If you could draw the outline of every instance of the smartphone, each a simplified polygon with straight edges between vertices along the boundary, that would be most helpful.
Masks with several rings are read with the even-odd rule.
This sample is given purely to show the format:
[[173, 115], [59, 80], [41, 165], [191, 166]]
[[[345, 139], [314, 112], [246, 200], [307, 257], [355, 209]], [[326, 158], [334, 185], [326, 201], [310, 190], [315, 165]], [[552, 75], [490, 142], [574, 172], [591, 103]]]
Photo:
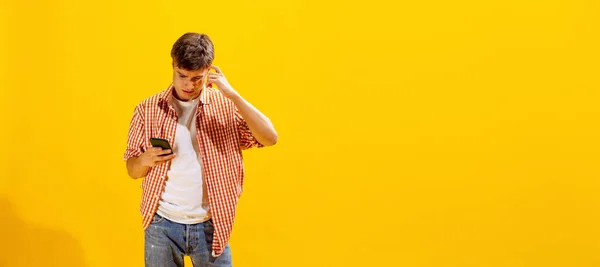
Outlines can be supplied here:
[[171, 150], [171, 153], [165, 155], [169, 155], [174, 153], [173, 152], [168, 140], [160, 138], [150, 138], [151, 145], [154, 147], [160, 147], [164, 150]]

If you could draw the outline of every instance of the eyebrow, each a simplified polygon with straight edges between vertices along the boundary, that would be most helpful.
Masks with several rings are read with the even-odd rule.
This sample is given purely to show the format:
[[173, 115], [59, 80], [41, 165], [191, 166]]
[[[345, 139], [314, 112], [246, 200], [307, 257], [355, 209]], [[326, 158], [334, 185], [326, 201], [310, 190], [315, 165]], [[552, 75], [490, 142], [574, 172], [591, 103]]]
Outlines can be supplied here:
[[[186, 77], [188, 76], [181, 73], [182, 72], [177, 71], [177, 73], [181, 76]], [[201, 74], [203, 75], [199, 75], [192, 78], [201, 78], [205, 75]]]

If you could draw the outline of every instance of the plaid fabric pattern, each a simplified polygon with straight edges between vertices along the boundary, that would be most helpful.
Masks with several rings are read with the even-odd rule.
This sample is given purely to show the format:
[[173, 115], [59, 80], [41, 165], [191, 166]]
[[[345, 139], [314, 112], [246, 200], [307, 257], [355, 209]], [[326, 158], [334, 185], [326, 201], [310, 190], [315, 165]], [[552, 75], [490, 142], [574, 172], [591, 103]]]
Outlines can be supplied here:
[[[244, 171], [243, 164], [242, 150], [254, 147], [264, 147], [254, 137], [250, 131], [247, 124], [233, 103], [218, 91], [212, 88], [207, 88], [201, 92], [195, 116], [197, 120], [197, 139], [202, 160], [204, 182], [207, 188], [211, 214], [215, 228], [212, 247], [214, 256], [219, 256], [229, 241], [235, 217], [236, 207], [243, 188]], [[146, 99], [135, 107], [128, 134], [127, 147], [124, 156], [125, 161], [132, 157], [140, 156], [150, 145], [150, 137], [166, 138], [173, 145], [177, 123], [177, 115], [172, 103], [173, 84], [167, 89]], [[140, 211], [143, 218], [143, 230], [148, 227], [157, 209], [165, 184], [167, 172], [171, 163], [164, 163], [151, 168], [142, 182], [142, 197]]]

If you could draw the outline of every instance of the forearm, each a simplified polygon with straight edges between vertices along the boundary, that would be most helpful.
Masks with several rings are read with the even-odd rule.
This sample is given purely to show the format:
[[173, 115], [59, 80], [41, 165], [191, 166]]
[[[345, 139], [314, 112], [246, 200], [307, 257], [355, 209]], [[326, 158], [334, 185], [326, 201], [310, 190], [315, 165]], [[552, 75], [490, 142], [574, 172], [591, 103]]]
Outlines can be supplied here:
[[236, 95], [230, 98], [236, 106], [238, 108], [239, 112], [246, 122], [252, 134], [257, 140], [257, 141], [266, 146], [274, 145], [277, 142], [278, 136], [270, 119], [263, 114], [257, 109], [244, 99], [238, 94], [234, 94]]
[[133, 157], [128, 159], [126, 163], [127, 167], [128, 174], [130, 177], [135, 179], [145, 177], [148, 172], [150, 168], [150, 167], [146, 166], [142, 166], [139, 161], [139, 157]]

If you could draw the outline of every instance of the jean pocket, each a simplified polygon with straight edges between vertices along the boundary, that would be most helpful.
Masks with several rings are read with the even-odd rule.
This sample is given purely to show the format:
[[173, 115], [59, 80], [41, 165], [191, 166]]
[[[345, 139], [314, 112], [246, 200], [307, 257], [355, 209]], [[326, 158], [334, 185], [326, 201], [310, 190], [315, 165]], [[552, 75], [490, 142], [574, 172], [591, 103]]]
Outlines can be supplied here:
[[164, 219], [165, 218], [161, 216], [157, 213], [155, 213], [152, 219], [151, 224], [157, 224], [163, 221]]

